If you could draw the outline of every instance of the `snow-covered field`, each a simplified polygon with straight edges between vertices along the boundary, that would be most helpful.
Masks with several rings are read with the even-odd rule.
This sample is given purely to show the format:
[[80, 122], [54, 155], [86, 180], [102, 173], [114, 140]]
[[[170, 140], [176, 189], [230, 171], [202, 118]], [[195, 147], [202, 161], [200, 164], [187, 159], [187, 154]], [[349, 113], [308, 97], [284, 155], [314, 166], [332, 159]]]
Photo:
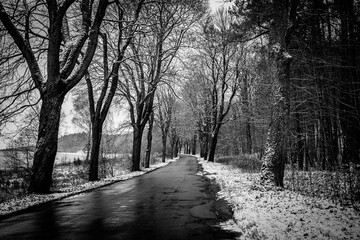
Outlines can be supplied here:
[[349, 239], [360, 239], [360, 213], [351, 208], [333, 204], [328, 200], [301, 195], [295, 192], [287, 190], [277, 191], [263, 191], [256, 183], [259, 175], [255, 173], [244, 173], [239, 169], [217, 163], [206, 162], [199, 158], [199, 162], [203, 167], [202, 175], [214, 180], [222, 187], [217, 197], [226, 199], [233, 207], [236, 226], [232, 226], [224, 222], [223, 227], [242, 232], [240, 239]]
[[36, 194], [28, 194], [24, 196], [13, 199], [0, 203], [0, 216], [12, 213], [42, 203], [70, 196], [86, 191], [103, 186], [119, 181], [128, 179], [144, 174], [148, 172], [164, 166], [176, 160], [177, 159], [173, 159], [169, 160], [167, 159], [165, 163], [158, 163], [151, 166], [150, 168], [144, 169], [142, 171], [132, 172], [126, 174], [118, 175], [114, 177], [101, 179], [100, 181], [92, 182], [88, 182], [84, 184], [79, 185], [60, 189], [55, 193], [42, 195]]

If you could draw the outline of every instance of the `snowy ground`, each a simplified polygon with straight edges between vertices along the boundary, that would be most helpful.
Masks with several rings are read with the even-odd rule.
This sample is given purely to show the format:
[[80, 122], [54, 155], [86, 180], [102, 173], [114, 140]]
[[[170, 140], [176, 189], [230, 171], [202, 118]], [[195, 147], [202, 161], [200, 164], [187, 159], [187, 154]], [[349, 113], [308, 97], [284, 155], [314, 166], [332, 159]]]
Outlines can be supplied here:
[[327, 200], [311, 197], [301, 195], [298, 193], [286, 190], [280, 191], [264, 191], [255, 184], [258, 178], [258, 174], [250, 173], [244, 173], [239, 169], [217, 163], [209, 163], [199, 158], [199, 162], [203, 167], [202, 175], [214, 180], [220, 185], [221, 190], [218, 194], [218, 198], [224, 198], [232, 205], [234, 212], [234, 218], [236, 225], [229, 223], [224, 223], [223, 227], [242, 232], [240, 239], [349, 239], [360, 239], [360, 212], [355, 211], [353, 208], [336, 205]]
[[55, 193], [38, 195], [40, 194], [28, 194], [24, 196], [13, 199], [0, 203], [0, 216], [12, 213], [42, 203], [70, 196], [86, 191], [103, 186], [116, 182], [128, 179], [144, 174], [148, 172], [164, 166], [177, 159], [171, 159], [173, 160], [168, 160], [164, 163], [158, 163], [151, 166], [150, 168], [144, 169], [141, 171], [133, 172], [109, 178], [101, 179], [100, 181], [92, 182], [88, 182], [84, 184], [79, 185], [61, 189]]

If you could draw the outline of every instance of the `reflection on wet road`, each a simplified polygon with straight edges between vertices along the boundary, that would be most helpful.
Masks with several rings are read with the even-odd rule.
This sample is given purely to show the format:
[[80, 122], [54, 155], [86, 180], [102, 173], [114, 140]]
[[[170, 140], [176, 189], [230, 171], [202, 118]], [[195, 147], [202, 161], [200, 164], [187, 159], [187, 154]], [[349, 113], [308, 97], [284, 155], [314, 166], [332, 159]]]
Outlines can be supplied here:
[[0, 239], [149, 239], [193, 239], [234, 239], [234, 235], [213, 226], [217, 220], [198, 219], [192, 216], [189, 211], [193, 207], [207, 203], [211, 200], [209, 195], [204, 191], [205, 183], [200, 176], [196, 175], [198, 168], [198, 163], [194, 157], [182, 157], [182, 158], [160, 169], [133, 179], [113, 184], [94, 191], [46, 204], [22, 214], [0, 221]]

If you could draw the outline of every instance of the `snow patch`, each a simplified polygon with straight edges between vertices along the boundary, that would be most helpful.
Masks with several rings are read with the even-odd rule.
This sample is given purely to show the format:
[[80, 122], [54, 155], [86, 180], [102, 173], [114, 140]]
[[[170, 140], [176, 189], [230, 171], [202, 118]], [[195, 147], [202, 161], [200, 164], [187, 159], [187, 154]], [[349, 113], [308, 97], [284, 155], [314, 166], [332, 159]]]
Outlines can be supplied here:
[[301, 195], [299, 193], [287, 190], [277, 191], [263, 191], [254, 187], [259, 178], [259, 173], [244, 173], [241, 169], [237, 169], [231, 166], [208, 162], [198, 157], [199, 162], [203, 168], [203, 172], [198, 173], [217, 182], [221, 188], [217, 198], [225, 198], [233, 208], [235, 225], [232, 221], [220, 224], [224, 229], [236, 231], [242, 234], [238, 239], [360, 239], [360, 213], [356, 211], [351, 207], [346, 207], [334, 204], [328, 200], [324, 199]]

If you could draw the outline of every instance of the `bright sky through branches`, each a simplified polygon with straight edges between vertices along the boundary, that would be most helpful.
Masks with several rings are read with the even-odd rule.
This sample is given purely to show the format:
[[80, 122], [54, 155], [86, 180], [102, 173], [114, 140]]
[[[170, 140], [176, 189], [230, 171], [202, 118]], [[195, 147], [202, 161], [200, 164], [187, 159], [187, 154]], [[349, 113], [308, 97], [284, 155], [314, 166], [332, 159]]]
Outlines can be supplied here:
[[231, 2], [223, 0], [209, 0], [209, 3], [211, 11], [214, 12], [220, 7], [222, 6], [226, 6], [225, 7], [231, 4]]
[[[70, 92], [66, 98], [62, 107], [62, 111], [63, 111], [65, 117], [64, 117], [62, 126], [60, 127], [60, 131], [59, 136], [73, 133], [81, 131], [72, 123], [73, 111], [72, 96]], [[13, 124], [8, 124], [2, 133], [0, 134], [0, 149], [2, 149], [6, 148], [9, 140], [4, 138], [1, 134], [9, 134], [7, 133], [14, 132], [17, 128], [17, 126]], [[219, 8], [223, 6], [226, 8], [233, 3], [230, 2], [232, 1], [224, 0], [208, 0], [210, 8], [213, 13]], [[120, 119], [123, 121], [126, 116], [122, 111], [121, 116], [118, 116], [114, 119]], [[116, 121], [116, 125], [120, 124]]]

